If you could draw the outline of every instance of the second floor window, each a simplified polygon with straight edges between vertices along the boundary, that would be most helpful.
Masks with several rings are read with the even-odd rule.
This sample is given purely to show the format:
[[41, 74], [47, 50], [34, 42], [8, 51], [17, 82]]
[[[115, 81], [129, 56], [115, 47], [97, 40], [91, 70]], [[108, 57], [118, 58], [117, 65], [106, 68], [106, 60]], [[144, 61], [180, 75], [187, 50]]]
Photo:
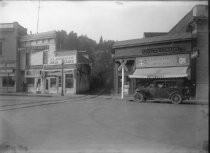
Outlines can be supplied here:
[[43, 54], [43, 64], [47, 64], [48, 62], [48, 51], [44, 51]]

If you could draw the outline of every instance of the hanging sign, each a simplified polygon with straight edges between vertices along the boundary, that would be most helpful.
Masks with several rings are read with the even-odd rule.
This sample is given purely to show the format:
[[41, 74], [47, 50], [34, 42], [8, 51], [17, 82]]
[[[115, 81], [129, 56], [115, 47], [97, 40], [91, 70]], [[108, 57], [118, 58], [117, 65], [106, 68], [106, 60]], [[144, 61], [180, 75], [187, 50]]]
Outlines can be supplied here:
[[142, 54], [145, 55], [151, 55], [164, 54], [179, 53], [182, 51], [183, 51], [187, 50], [184, 48], [178, 47], [180, 46], [177, 46], [173, 47], [168, 47], [156, 48], [146, 49], [142, 49]]
[[193, 50], [191, 54], [191, 59], [195, 59], [195, 58], [199, 57], [199, 49], [195, 47], [194, 49], [193, 47]]

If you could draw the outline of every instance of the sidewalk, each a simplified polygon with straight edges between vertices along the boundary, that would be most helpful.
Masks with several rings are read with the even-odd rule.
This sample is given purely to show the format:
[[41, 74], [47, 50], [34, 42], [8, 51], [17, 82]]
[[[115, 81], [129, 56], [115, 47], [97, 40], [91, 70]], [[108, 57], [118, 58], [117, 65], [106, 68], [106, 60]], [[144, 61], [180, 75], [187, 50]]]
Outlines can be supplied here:
[[[202, 100], [185, 100], [184, 99], [183, 104], [195, 104], [208, 105], [209, 103], [209, 101], [208, 100], [204, 100], [200, 99]], [[102, 95], [103, 98], [107, 99], [112, 98], [110, 99], [122, 100], [121, 97], [121, 95], [117, 94], [113, 94], [115, 95]], [[128, 102], [135, 102], [133, 97], [131, 96], [124, 96], [123, 100], [127, 101]], [[161, 101], [164, 102], [169, 102], [169, 100], [160, 100], [156, 99], [158, 100], [146, 100], [149, 102], [154, 102], [156, 103]]]
[[[42, 97], [50, 97], [57, 96], [61, 96], [61, 94], [45, 94], [31, 93], [27, 93], [20, 92], [16, 93], [0, 93], [0, 96], [31, 96], [35, 97], [33, 96]], [[69, 95], [63, 95], [66, 96], [76, 96], [72, 94], [73, 95], [67, 94]]]
[[[60, 97], [58, 96], [64, 97], [69, 97], [67, 96], [74, 97], [78, 97], [86, 95], [87, 94], [67, 94], [63, 96], [59, 93], [60, 94], [43, 94], [27, 93], [20, 92], [16, 93], [0, 93], [0, 96], [28, 96], [37, 97], [35, 96], [40, 97]], [[106, 95], [102, 94], [101, 95], [100, 94], [101, 92], [101, 91], [97, 93], [93, 94], [92, 92], [90, 95], [99, 95], [103, 98], [105, 99], [109, 99], [122, 100], [121, 97], [121, 95], [117, 94], [104, 94]], [[207, 105], [209, 104], [208, 100], [186, 100], [182, 102], [184, 103], [182, 104], [196, 104]], [[124, 96], [123, 100], [127, 101], [128, 102], [135, 102], [132, 96]], [[148, 102], [159, 102], [160, 100], [148, 100]], [[161, 100], [163, 102], [167, 102], [170, 100]]]

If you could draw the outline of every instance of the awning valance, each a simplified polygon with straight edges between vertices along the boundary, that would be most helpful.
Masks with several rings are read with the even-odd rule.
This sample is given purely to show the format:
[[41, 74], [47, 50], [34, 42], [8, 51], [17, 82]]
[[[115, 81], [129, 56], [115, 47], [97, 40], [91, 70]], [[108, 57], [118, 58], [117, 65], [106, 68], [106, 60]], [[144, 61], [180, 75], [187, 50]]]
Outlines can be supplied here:
[[130, 78], [171, 78], [188, 77], [190, 75], [189, 71], [190, 71], [189, 67], [168, 67], [164, 68], [152, 68], [136, 69], [135, 72], [134, 71], [133, 75], [129, 75]]

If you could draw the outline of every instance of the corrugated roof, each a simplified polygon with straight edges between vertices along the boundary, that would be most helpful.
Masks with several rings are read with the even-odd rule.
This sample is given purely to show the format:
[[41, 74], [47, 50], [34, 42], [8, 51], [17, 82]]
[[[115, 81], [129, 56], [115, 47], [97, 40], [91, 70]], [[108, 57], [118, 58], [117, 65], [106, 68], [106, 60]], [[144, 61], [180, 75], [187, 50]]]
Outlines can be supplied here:
[[53, 31], [44, 32], [36, 34], [32, 34], [24, 36], [23, 35], [20, 39], [20, 41], [26, 41], [35, 40], [42, 39], [55, 38], [56, 36], [56, 31], [55, 30]]
[[158, 43], [168, 41], [172, 41], [172, 40], [174, 41], [179, 40], [177, 41], [183, 40], [190, 39], [194, 37], [191, 33], [178, 33], [176, 34], [171, 34], [160, 36], [152, 37], [137, 39], [128, 40], [122, 41], [118, 41], [114, 43], [113, 48], [118, 48], [132, 46], [144, 45], [145, 44]]

